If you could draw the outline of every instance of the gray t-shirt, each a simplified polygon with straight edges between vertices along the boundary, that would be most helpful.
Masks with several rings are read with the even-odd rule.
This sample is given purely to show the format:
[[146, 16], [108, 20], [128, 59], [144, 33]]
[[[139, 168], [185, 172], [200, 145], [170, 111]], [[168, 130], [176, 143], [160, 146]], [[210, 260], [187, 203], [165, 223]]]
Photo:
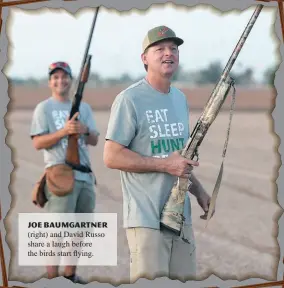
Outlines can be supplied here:
[[[70, 100], [63, 102], [57, 100], [53, 97], [50, 97], [37, 105], [34, 111], [32, 119], [30, 134], [31, 137], [38, 135], [49, 134], [53, 133], [63, 128], [70, 114], [72, 104]], [[65, 158], [68, 142], [68, 137], [66, 136], [59, 141], [59, 142], [49, 149], [44, 149], [44, 157], [45, 167], [49, 167], [56, 164], [60, 164], [65, 162]], [[94, 132], [99, 136], [99, 132], [96, 126], [91, 107], [86, 102], [81, 102], [78, 119], [84, 124], [88, 126], [90, 131]], [[78, 141], [80, 161], [82, 165], [91, 166], [89, 155], [88, 147], [85, 141], [85, 136], [81, 135]], [[86, 181], [90, 183], [94, 183], [94, 175], [91, 173], [84, 173], [75, 170], [75, 177], [77, 180]]]
[[[143, 156], [154, 157], [167, 157], [173, 152], [183, 148], [189, 136], [189, 116], [187, 100], [184, 94], [176, 88], [172, 87], [169, 94], [162, 94], [149, 85], [147, 81], [143, 78], [117, 95], [112, 105], [106, 138], [121, 144], [138, 153]], [[160, 229], [160, 215], [176, 178], [170, 174], [153, 172], [147, 173], [133, 173], [120, 171], [123, 196], [124, 227], [149, 227], [155, 229]], [[191, 223], [191, 211], [189, 195], [187, 194], [185, 205], [185, 213], [186, 221]]]

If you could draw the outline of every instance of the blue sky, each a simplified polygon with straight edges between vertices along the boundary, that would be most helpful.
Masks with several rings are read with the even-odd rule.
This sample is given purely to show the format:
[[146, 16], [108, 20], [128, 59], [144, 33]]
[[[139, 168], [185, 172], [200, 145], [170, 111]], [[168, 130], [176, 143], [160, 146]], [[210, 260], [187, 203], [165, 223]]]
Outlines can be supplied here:
[[[223, 13], [210, 6], [199, 5], [189, 9], [177, 7], [171, 5], [153, 6], [144, 13], [134, 10], [121, 14], [115, 11], [102, 8], [99, 13], [90, 50], [92, 57], [92, 71], [98, 72], [104, 77], [114, 77], [119, 76], [123, 73], [128, 73], [136, 77], [144, 73], [144, 69], [140, 58], [142, 41], [148, 29], [160, 25], [166, 25], [173, 29], [185, 42], [180, 48], [180, 64], [187, 70], [194, 70], [206, 67], [211, 61], [220, 60], [225, 65], [237, 43], [255, 8], [253, 7], [241, 12], [237, 11]], [[10, 8], [9, 27], [7, 31], [10, 43], [9, 54], [10, 64], [4, 68], [4, 73], [11, 77], [46, 77], [48, 64], [59, 59], [69, 62], [75, 75], [79, 72], [82, 59], [93, 16], [94, 10], [87, 8], [80, 9], [74, 16], [62, 9], [50, 9], [44, 8], [39, 12]], [[274, 24], [277, 8], [265, 8], [261, 13], [235, 64], [233, 72], [251, 66], [255, 71], [255, 76], [259, 79], [266, 68], [278, 63], [280, 58], [277, 53], [278, 45], [278, 39], [274, 33]]]

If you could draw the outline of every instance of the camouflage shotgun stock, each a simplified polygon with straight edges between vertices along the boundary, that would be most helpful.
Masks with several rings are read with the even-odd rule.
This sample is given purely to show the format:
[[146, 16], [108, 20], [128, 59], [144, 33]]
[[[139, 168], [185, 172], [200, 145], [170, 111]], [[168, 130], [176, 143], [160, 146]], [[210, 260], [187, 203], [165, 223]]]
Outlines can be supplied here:
[[[229, 75], [230, 72], [239, 54], [263, 7], [263, 5], [257, 5], [257, 6], [230, 58], [222, 73], [219, 81], [215, 87], [204, 109], [202, 114], [198, 120], [189, 139], [186, 144], [181, 153], [182, 156], [188, 159], [194, 160], [194, 159], [198, 160], [198, 149], [202, 142], [209, 128], [217, 116], [231, 88], [234, 84], [234, 80]], [[184, 211], [184, 205], [186, 193], [190, 190], [191, 182], [189, 179], [182, 178], [178, 178], [172, 190], [168, 200], [162, 210], [160, 225], [167, 228], [180, 235], [184, 219], [183, 213]], [[219, 176], [211, 200], [208, 215], [205, 215], [209, 221], [212, 213], [218, 187], [220, 184], [220, 174]], [[226, 151], [224, 149], [223, 156]], [[222, 171], [223, 166], [221, 166]]]
[[[71, 119], [79, 110], [85, 86], [88, 80], [91, 64], [91, 60], [92, 56], [88, 54], [92, 38], [93, 32], [97, 18], [99, 7], [97, 7], [95, 12], [88, 39], [86, 48], [81, 67], [80, 72], [77, 83], [76, 91], [73, 99], [72, 106], [69, 119]], [[66, 159], [65, 163], [74, 169], [84, 172], [91, 172], [91, 169], [80, 164], [80, 161], [78, 147], [78, 135], [75, 134], [68, 137], [68, 145], [66, 155]]]

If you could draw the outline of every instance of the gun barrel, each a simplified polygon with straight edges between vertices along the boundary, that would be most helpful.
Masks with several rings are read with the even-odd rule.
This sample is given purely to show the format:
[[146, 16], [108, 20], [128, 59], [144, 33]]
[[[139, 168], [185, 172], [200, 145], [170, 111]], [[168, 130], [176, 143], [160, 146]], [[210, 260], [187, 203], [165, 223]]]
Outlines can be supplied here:
[[[83, 59], [82, 61], [79, 75], [82, 75], [83, 73], [84, 68], [87, 61], [88, 53], [89, 55], [89, 50], [93, 34], [93, 31], [96, 23], [97, 17], [99, 10], [100, 6], [97, 6], [95, 12], [94, 17], [92, 22], [90, 31], [86, 46], [86, 47]], [[79, 77], [76, 87], [77, 85], [77, 88], [80, 82], [81, 78]]]
[[[219, 91], [221, 87], [224, 82], [230, 81], [230, 79], [229, 74], [241, 50], [251, 31], [260, 13], [264, 6], [265, 5], [259, 4], [256, 8], [248, 23], [243, 32], [229, 59], [226, 65], [221, 74], [220, 79], [213, 90], [211, 95], [206, 104], [207, 107], [211, 105], [212, 101], [216, 98], [212, 95], [216, 95], [217, 91]], [[205, 113], [205, 109], [202, 114], [200, 118], [202, 118]]]
[[235, 48], [224, 69], [222, 73], [221, 81], [225, 80], [228, 76], [240, 52], [252, 29], [260, 13], [264, 6], [265, 5], [259, 4], [256, 8], [248, 23]]

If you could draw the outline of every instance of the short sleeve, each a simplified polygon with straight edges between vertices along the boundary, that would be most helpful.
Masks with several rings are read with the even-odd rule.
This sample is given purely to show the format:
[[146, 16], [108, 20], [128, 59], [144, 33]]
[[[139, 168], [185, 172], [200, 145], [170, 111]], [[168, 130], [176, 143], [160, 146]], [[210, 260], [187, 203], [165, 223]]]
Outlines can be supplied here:
[[48, 121], [46, 115], [44, 108], [44, 103], [39, 103], [36, 107], [33, 113], [31, 125], [30, 130], [30, 136], [32, 137], [49, 133]]
[[88, 127], [90, 132], [95, 133], [98, 137], [100, 134], [100, 133], [97, 127], [97, 125], [95, 119], [93, 115], [93, 112], [90, 105], [86, 104], [87, 116], [86, 120], [86, 124]]
[[127, 147], [135, 136], [136, 133], [137, 121], [135, 110], [132, 102], [127, 98], [125, 94], [121, 93], [115, 99], [112, 105], [111, 110], [107, 131], [106, 136], [106, 140], [111, 140], [116, 142]]

